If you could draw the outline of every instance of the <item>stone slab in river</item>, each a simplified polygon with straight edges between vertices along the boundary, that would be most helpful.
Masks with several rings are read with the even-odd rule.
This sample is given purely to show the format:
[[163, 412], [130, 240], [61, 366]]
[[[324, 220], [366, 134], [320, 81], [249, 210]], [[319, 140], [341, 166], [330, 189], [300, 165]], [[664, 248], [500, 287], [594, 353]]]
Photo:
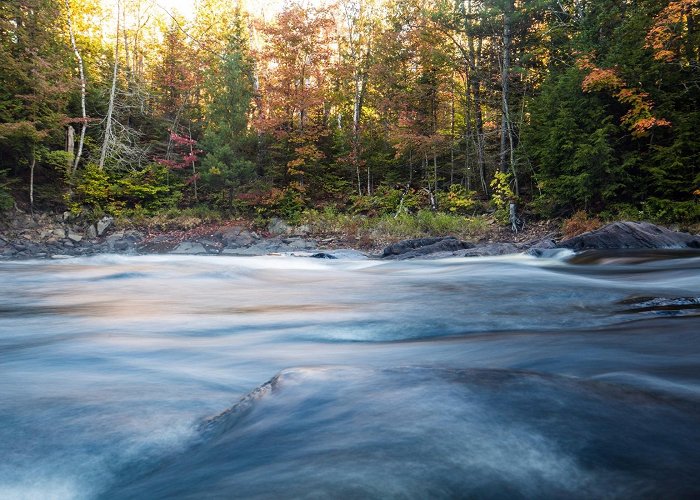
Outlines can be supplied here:
[[585, 233], [559, 242], [558, 247], [579, 251], [593, 249], [632, 249], [655, 248], [700, 248], [700, 236], [674, 231], [645, 222], [615, 222], [597, 230]]
[[384, 249], [381, 255], [382, 258], [408, 259], [440, 252], [452, 252], [473, 247], [472, 244], [458, 240], [453, 237], [436, 237], [432, 238], [423, 238], [406, 240], [390, 245]]

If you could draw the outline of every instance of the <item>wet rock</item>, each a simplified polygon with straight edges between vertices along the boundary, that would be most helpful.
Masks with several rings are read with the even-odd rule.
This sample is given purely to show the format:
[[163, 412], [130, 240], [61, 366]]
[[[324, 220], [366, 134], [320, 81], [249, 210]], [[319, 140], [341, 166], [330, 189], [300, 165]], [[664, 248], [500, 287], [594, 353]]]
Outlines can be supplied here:
[[425, 238], [406, 240], [396, 243], [386, 247], [380, 257], [384, 258], [407, 259], [419, 257], [440, 252], [453, 252], [469, 248], [473, 248], [473, 244], [461, 241], [453, 237], [447, 237], [439, 238]]
[[645, 222], [616, 222], [599, 229], [559, 242], [557, 246], [561, 248], [566, 248], [576, 251], [592, 249], [614, 249], [669, 248], [700, 248], [700, 236], [692, 235], [674, 231]]
[[128, 241], [124, 240], [119, 240], [114, 242], [112, 248], [114, 251], [121, 252], [125, 252], [129, 250], [130, 249], [130, 245]]
[[329, 253], [323, 252], [320, 252], [310, 255], [311, 258], [326, 259], [337, 259], [337, 257]]
[[562, 250], [556, 246], [558, 245], [556, 243], [552, 238], [546, 238], [529, 245], [526, 245], [528, 248], [525, 254], [537, 257], [549, 257], [553, 256], [558, 252]]
[[97, 231], [94, 225], [89, 225], [86, 230], [86, 237], [89, 239], [93, 239], [97, 237]]
[[285, 251], [285, 246], [281, 241], [273, 239], [268, 240], [262, 240], [257, 242], [253, 245], [247, 247], [235, 248], [226, 248], [221, 252], [223, 255], [238, 256], [256, 256], [267, 255], [271, 253], [276, 253]]
[[458, 253], [466, 257], [498, 256], [520, 253], [520, 249], [515, 245], [511, 243], [494, 243], [475, 247]]

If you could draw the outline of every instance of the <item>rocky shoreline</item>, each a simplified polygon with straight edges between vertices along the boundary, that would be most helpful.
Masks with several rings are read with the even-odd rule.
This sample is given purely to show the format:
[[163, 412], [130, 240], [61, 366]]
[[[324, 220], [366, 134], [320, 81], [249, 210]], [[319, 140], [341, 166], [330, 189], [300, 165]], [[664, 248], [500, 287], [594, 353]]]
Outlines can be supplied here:
[[587, 250], [642, 249], [700, 249], [700, 236], [679, 232], [644, 222], [616, 222], [599, 229], [558, 242], [556, 233], [538, 237], [528, 241], [495, 241], [469, 242], [450, 237], [423, 238], [400, 241], [386, 246], [383, 250], [364, 252], [349, 248], [338, 248], [335, 238], [317, 238], [309, 235], [305, 228], [294, 228], [278, 220], [273, 220], [264, 231], [256, 231], [244, 223], [238, 222], [204, 225], [189, 231], [174, 231], [150, 232], [143, 230], [116, 228], [113, 219], [105, 217], [93, 224], [81, 226], [71, 222], [68, 214], [30, 216], [26, 214], [17, 214], [0, 228], [0, 260], [57, 259], [104, 254], [154, 254], [252, 256], [276, 254], [321, 258], [371, 258], [396, 260], [491, 256], [525, 253], [535, 256], [547, 256], [563, 249], [579, 252]]

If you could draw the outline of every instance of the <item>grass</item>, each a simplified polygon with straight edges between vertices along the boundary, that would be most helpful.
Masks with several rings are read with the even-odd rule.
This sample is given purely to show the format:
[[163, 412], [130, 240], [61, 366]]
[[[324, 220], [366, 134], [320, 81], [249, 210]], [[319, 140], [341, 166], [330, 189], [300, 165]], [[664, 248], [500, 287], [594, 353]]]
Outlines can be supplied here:
[[190, 230], [203, 224], [219, 222], [224, 218], [221, 213], [203, 206], [196, 206], [191, 208], [181, 209], [174, 208], [155, 214], [150, 214], [142, 210], [131, 210], [125, 211], [117, 217], [115, 222], [118, 227], [134, 227], [162, 231]]
[[302, 218], [302, 224], [308, 227], [310, 233], [328, 236], [337, 236], [355, 240], [360, 242], [360, 246], [366, 247], [383, 245], [387, 243], [404, 239], [450, 235], [462, 239], [473, 239], [483, 236], [487, 231], [490, 221], [484, 216], [467, 217], [426, 210], [421, 210], [414, 214], [402, 214], [397, 217], [390, 215], [371, 217], [338, 213], [332, 210], [327, 209], [321, 212], [313, 210], [305, 212]]

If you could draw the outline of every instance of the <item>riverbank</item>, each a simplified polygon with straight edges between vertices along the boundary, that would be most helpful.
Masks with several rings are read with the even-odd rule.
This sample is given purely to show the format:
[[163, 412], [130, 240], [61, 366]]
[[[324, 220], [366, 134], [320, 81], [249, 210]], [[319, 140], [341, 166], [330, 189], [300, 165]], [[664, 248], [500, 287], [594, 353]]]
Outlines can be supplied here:
[[439, 227], [423, 231], [406, 221], [393, 221], [390, 227], [358, 219], [340, 225], [319, 218], [294, 226], [274, 218], [263, 225], [247, 219], [209, 220], [190, 217], [165, 221], [159, 218], [146, 219], [137, 221], [120, 221], [106, 216], [96, 222], [87, 222], [72, 218], [69, 214], [30, 214], [17, 211], [6, 216], [0, 223], [0, 259], [55, 258], [92, 255], [102, 253], [160, 254], [263, 255], [273, 253], [312, 253], [350, 249], [368, 255], [378, 255], [388, 245], [413, 237], [437, 237], [449, 234], [471, 243], [485, 246], [500, 243], [507, 243], [519, 248], [548, 237], [558, 238], [560, 222], [553, 221], [533, 223], [517, 234], [512, 233], [488, 217], [465, 219], [462, 226], [456, 218], [443, 230]]
[[133, 222], [104, 217], [94, 223], [72, 218], [69, 214], [28, 214], [18, 211], [5, 217], [0, 223], [0, 259], [66, 258], [106, 253], [129, 254], [169, 254], [251, 256], [273, 254], [284, 254], [327, 258], [342, 257], [368, 257], [402, 259], [483, 256], [502, 255], [526, 252], [538, 255], [555, 248], [567, 248], [577, 251], [595, 248], [700, 248], [700, 237], [645, 223], [618, 223], [605, 226], [595, 237], [582, 240], [580, 236], [562, 234], [562, 220], [528, 222], [522, 232], [514, 233], [488, 216], [469, 219], [450, 218], [449, 224], [421, 227], [412, 219], [390, 220], [352, 219], [337, 224], [319, 218], [294, 226], [275, 218], [262, 225], [251, 220], [239, 219], [209, 221], [195, 218], [164, 220], [156, 218]]

